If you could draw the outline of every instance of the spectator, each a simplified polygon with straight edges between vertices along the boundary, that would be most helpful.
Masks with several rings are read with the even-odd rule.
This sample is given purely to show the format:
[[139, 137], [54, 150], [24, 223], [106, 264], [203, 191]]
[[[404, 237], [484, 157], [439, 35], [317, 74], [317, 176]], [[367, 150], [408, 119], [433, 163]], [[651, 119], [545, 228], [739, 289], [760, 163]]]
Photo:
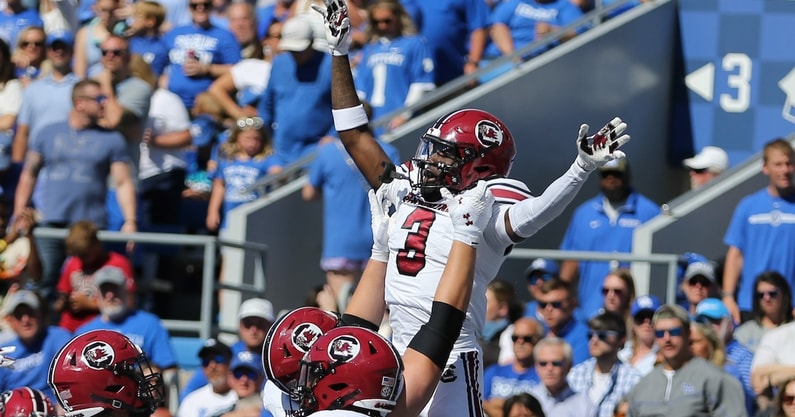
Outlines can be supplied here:
[[93, 77], [102, 71], [102, 60], [103, 56], [101, 44], [112, 35], [123, 36], [127, 29], [125, 22], [118, 17], [118, 11], [121, 7], [120, 0], [97, 0], [92, 7], [95, 16], [91, 16], [91, 20], [77, 31], [75, 36], [74, 63], [74, 73], [81, 78]]
[[281, 34], [282, 22], [275, 21], [268, 27], [266, 36], [261, 43], [263, 54], [263, 59], [244, 59], [231, 67], [230, 71], [217, 78], [211, 85], [208, 90], [211, 95], [223, 108], [226, 113], [234, 118], [240, 118], [257, 116], [256, 106], [269, 81], [273, 57], [279, 52], [278, 45]]
[[596, 411], [594, 405], [589, 399], [587, 394], [575, 392], [568, 382], [567, 377], [572, 367], [572, 348], [566, 341], [556, 337], [547, 337], [538, 342], [534, 349], [534, 359], [536, 371], [539, 376], [541, 383], [530, 388], [529, 393], [538, 399], [541, 404], [545, 414], [550, 416], [573, 417], [593, 416]]
[[573, 364], [578, 364], [589, 358], [587, 333], [588, 329], [586, 325], [576, 318], [575, 313], [577, 302], [576, 296], [572, 292], [571, 287], [568, 283], [557, 278], [553, 278], [541, 284], [541, 293], [538, 299], [538, 312], [543, 318], [543, 322], [550, 336], [561, 338], [567, 341], [573, 351]]
[[777, 386], [777, 395], [773, 410], [769, 415], [773, 417], [795, 417], [795, 378], [791, 378], [784, 381]]
[[751, 370], [751, 379], [754, 390], [759, 396], [771, 396], [772, 388], [787, 379], [795, 377], [795, 322], [791, 322], [770, 330], [761, 338], [754, 355]]
[[[42, 216], [41, 224], [48, 227], [65, 227], [79, 220], [90, 220], [100, 228], [106, 225], [105, 201], [107, 192], [107, 177], [111, 176], [116, 186], [117, 199], [124, 215], [123, 233], [137, 231], [135, 193], [123, 137], [117, 132], [102, 130], [97, 124], [103, 115], [105, 100], [98, 82], [91, 80], [77, 82], [72, 92], [73, 107], [69, 113], [69, 120], [52, 124], [38, 131], [37, 136], [33, 138], [33, 147], [28, 152], [15, 199], [15, 213], [21, 212], [29, 202], [40, 171], [45, 167], [44, 204], [38, 208]], [[43, 265], [42, 287], [50, 298], [58, 278], [59, 271], [65, 256], [63, 239], [38, 239], [38, 249]]]
[[728, 166], [728, 156], [726, 152], [719, 147], [713, 146], [705, 146], [698, 154], [691, 158], [688, 158], [683, 161], [683, 165], [689, 169], [690, 183], [691, 189], [696, 190], [721, 174]]
[[695, 321], [710, 324], [724, 344], [726, 353], [726, 363], [723, 368], [739, 380], [745, 391], [746, 408], [749, 415], [753, 415], [756, 409], [755, 396], [751, 383], [751, 366], [754, 354], [733, 338], [735, 326], [725, 305], [718, 298], [707, 298], [699, 303], [696, 309]]
[[[0, 277], [6, 280], [10, 292], [13, 287], [28, 288], [34, 288], [41, 279], [41, 262], [36, 249], [36, 241], [32, 231], [36, 225], [36, 211], [29, 207], [13, 219], [13, 223], [9, 224], [11, 204], [0, 196], [0, 237], [0, 251], [3, 255], [0, 264]], [[10, 246], [16, 242], [24, 247], [28, 254], [18, 252], [14, 255], [14, 246]]]
[[619, 315], [627, 322], [630, 317], [630, 309], [635, 297], [635, 289], [634, 280], [630, 270], [623, 268], [613, 269], [605, 278], [601, 290], [603, 298], [603, 303], [602, 312], [606, 311], [615, 313]]
[[434, 82], [439, 86], [462, 75], [473, 73], [477, 70], [486, 45], [489, 9], [484, 0], [441, 0], [437, 1], [405, 0], [401, 2], [407, 11], [413, 11], [412, 20], [418, 24], [421, 34], [426, 40], [431, 51], [435, 69], [436, 67]]
[[[309, 167], [309, 178], [302, 188], [302, 198], [306, 201], [323, 199], [323, 248], [319, 266], [325, 273], [326, 281], [337, 301], [337, 311], [344, 311], [347, 299], [370, 257], [373, 240], [371, 228], [370, 204], [367, 196], [368, 184], [339, 140], [334, 140], [319, 146], [316, 157]], [[398, 151], [394, 146], [379, 142], [394, 164], [400, 162]]]
[[97, 289], [95, 295], [99, 309], [100, 315], [78, 328], [74, 334], [81, 334], [92, 330], [101, 329], [113, 330], [122, 333], [146, 352], [151, 352], [150, 360], [161, 369], [166, 381], [175, 374], [176, 362], [175, 355], [168, 338], [168, 332], [158, 317], [151, 313], [135, 309], [130, 307], [127, 279], [116, 270], [110, 270], [111, 273], [94, 274], [94, 284]]
[[652, 372], [644, 377], [627, 396], [630, 407], [630, 415], [639, 417], [664, 415], [669, 417], [705, 415], [746, 416], [743, 391], [739, 382], [734, 378], [703, 359], [694, 356], [690, 348], [690, 320], [686, 311], [678, 305], [664, 305], [655, 312], [652, 322], [656, 339], [662, 355], [662, 364], [656, 366]]
[[168, 48], [161, 37], [161, 31], [166, 14], [166, 9], [162, 4], [151, 0], [143, 0], [133, 3], [133, 14], [130, 27], [125, 34], [128, 38], [130, 53], [140, 55], [150, 67], [155, 77], [159, 77], [163, 74], [168, 63]]
[[609, 310], [594, 317], [588, 322], [589, 330], [588, 334], [590, 359], [574, 367], [569, 373], [567, 377], [570, 387], [576, 392], [586, 394], [592, 403], [597, 406], [596, 416], [603, 417], [611, 417], [615, 407], [619, 402], [637, 383], [643, 376], [631, 366], [621, 361], [618, 356], [620, 349], [624, 346], [627, 335], [625, 317]]
[[652, 295], [647, 295], [636, 298], [632, 305], [630, 312], [632, 319], [632, 325], [631, 338], [623, 349], [618, 354], [619, 358], [624, 362], [630, 365], [637, 370], [644, 376], [651, 372], [656, 363], [658, 349], [658, 345], [656, 344], [652, 325], [652, 318], [656, 309], [660, 307], [660, 303], [656, 296]]
[[724, 343], [709, 323], [692, 322], [690, 327], [691, 333], [691, 350], [695, 356], [705, 359], [717, 367], [722, 368], [726, 365], [726, 353]]
[[201, 359], [202, 371], [209, 382], [198, 390], [194, 391], [181, 400], [175, 417], [212, 416], [222, 411], [227, 410], [235, 404], [238, 398], [236, 392], [229, 387], [228, 375], [233, 354], [229, 347], [216, 339], [210, 338], [205, 341], [204, 345], [199, 351], [198, 355]]
[[[0, 148], [0, 173], [2, 173], [2, 193], [7, 194], [14, 191], [16, 174], [10, 172], [11, 164], [11, 149], [17, 117], [20, 110], [23, 93], [23, 86], [16, 77], [14, 64], [11, 59], [11, 54], [8, 45], [0, 38]], [[14, 198], [9, 195], [9, 199]]]
[[44, 24], [36, 10], [26, 8], [21, 0], [6, 0], [2, 11], [0, 11], [0, 40], [2, 40], [8, 45], [16, 45], [18, 36], [23, 29], [29, 26], [36, 26], [43, 27]]
[[265, 376], [262, 363], [262, 358], [260, 354], [247, 351], [243, 351], [235, 354], [231, 361], [228, 377], [228, 384], [237, 395], [237, 400], [228, 412], [222, 412], [219, 416], [226, 417], [260, 417], [263, 407], [263, 400], [260, 394], [259, 394], [264, 382]]
[[232, 3], [227, 7], [226, 13], [229, 23], [228, 28], [238, 42], [242, 59], [261, 59], [263, 56], [263, 51], [257, 33], [257, 22], [254, 8], [251, 4], [242, 2]]
[[0, 368], [0, 391], [26, 386], [38, 389], [46, 393], [53, 402], [55, 397], [46, 382], [49, 365], [52, 359], [69, 340], [71, 336], [66, 330], [53, 326], [48, 326], [47, 308], [36, 293], [28, 290], [19, 290], [6, 296], [3, 305], [3, 313], [6, 322], [17, 337], [6, 343], [16, 350], [5, 355], [15, 360], [14, 366]]
[[[331, 57], [324, 52], [312, 48], [314, 36], [311, 24], [307, 17], [294, 17], [284, 23], [279, 49], [289, 53], [279, 54], [274, 58], [269, 81], [258, 106], [258, 110], [265, 123], [272, 131], [275, 154], [279, 165], [286, 166], [314, 150], [321, 139], [329, 140], [337, 135], [333, 130], [331, 107]], [[313, 114], [312, 118], [307, 119], [303, 114]]]
[[793, 321], [792, 298], [791, 288], [785, 277], [774, 271], [768, 271], [757, 275], [754, 286], [755, 292], [753, 303], [753, 319], [742, 324], [734, 332], [734, 338], [754, 353], [761, 339], [768, 331]]
[[795, 185], [793, 185], [793, 175], [795, 171], [795, 153], [789, 142], [779, 138], [769, 142], [764, 146], [762, 172], [769, 177], [769, 183], [765, 188], [742, 199], [736, 207], [723, 242], [729, 246], [724, 266], [722, 297], [734, 320], [741, 323], [740, 311], [746, 312], [746, 318], [750, 313], [753, 300], [753, 278], [762, 272], [770, 270], [777, 271], [787, 278], [791, 287], [795, 276], [795, 257], [791, 256], [795, 251], [795, 223], [779, 221], [795, 213]]
[[256, 12], [257, 22], [257, 34], [260, 39], [265, 38], [268, 32], [267, 29], [273, 22], [279, 22], [283, 23], [294, 15], [293, 5], [295, 4], [293, 0], [276, 0], [271, 4], [264, 6], [257, 4]]
[[196, 95], [207, 90], [214, 80], [228, 71], [231, 66], [240, 60], [240, 46], [230, 32], [214, 25], [210, 19], [210, 10], [213, 2], [209, 0], [190, 0], [189, 4], [192, 18], [192, 24], [175, 28], [165, 35], [164, 40], [169, 49], [170, 70], [167, 84], [169, 90], [179, 95], [187, 109], [192, 109]]
[[702, 301], [708, 298], [714, 298], [718, 296], [718, 285], [716, 281], [715, 270], [714, 264], [709, 261], [704, 262], [698, 262], [690, 263], [685, 271], [681, 287], [685, 296], [685, 302], [682, 306], [692, 315], [696, 315], [696, 306]]
[[529, 391], [531, 387], [539, 383], [540, 381], [533, 362], [533, 349], [544, 336], [544, 330], [542, 324], [531, 318], [518, 318], [514, 324], [511, 336], [515, 361], [511, 364], [502, 365], [494, 364], [486, 368], [484, 374], [484, 386], [483, 407], [488, 416], [500, 416], [506, 399], [520, 393]]
[[65, 247], [68, 258], [63, 268], [56, 288], [58, 295], [54, 308], [55, 312], [60, 314], [59, 326], [72, 333], [80, 326], [95, 318], [99, 313], [99, 307], [97, 303], [95, 279], [104, 274], [109, 274], [124, 277], [129, 294], [135, 293], [135, 286], [131, 263], [125, 256], [105, 249], [97, 234], [97, 227], [91, 221], [78, 221], [71, 226], [65, 241]]
[[[377, 119], [396, 110], [417, 102], [424, 93], [435, 88], [434, 79], [434, 63], [429, 48], [422, 38], [418, 36], [416, 28], [398, 0], [376, 0], [368, 6], [370, 40], [364, 47], [356, 75], [356, 89], [361, 99], [369, 102], [373, 113], [371, 120]], [[394, 129], [405, 123], [411, 116], [411, 112], [405, 112], [390, 119], [385, 129], [379, 127], [376, 132], [382, 132]]]
[[37, 137], [39, 129], [53, 123], [67, 121], [69, 112], [71, 108], [71, 96], [72, 86], [78, 81], [78, 77], [72, 72], [71, 62], [74, 39], [70, 32], [59, 31], [49, 34], [46, 39], [47, 60], [52, 66], [51, 72], [40, 79], [30, 83], [24, 92], [17, 122], [17, 126], [13, 144], [12, 161], [17, 164], [22, 164], [29, 146], [29, 139]]
[[[516, 301], [516, 293], [512, 283], [496, 278], [487, 285], [486, 292], [486, 321], [481, 335], [478, 341], [483, 349], [483, 365], [484, 369], [498, 362], [500, 358], [507, 358], [506, 363], [513, 363], [513, 342], [504, 343], [503, 339], [507, 338], [510, 342], [510, 335], [513, 331], [513, 322], [517, 319], [518, 311], [518, 305]], [[502, 355], [503, 348], [511, 351], [509, 355]]]
[[532, 317], [543, 322], [543, 317], [539, 315], [538, 304], [537, 300], [541, 292], [540, 288], [543, 283], [556, 276], [559, 270], [556, 262], [550, 259], [541, 258], [537, 258], [532, 261], [530, 266], [525, 270], [525, 274], [527, 281], [527, 287], [532, 299], [526, 303], [524, 317]]
[[27, 87], [31, 82], [45, 75], [49, 65], [45, 65], [46, 53], [46, 34], [43, 28], [38, 26], [29, 26], [21, 31], [17, 43], [17, 48], [12, 54], [11, 58], [15, 66], [15, 73], [23, 88]]
[[[631, 252], [632, 244], [632, 235], [635, 228], [659, 214], [660, 210], [656, 204], [633, 189], [631, 185], [631, 173], [627, 159], [618, 159], [609, 162], [601, 169], [600, 194], [579, 206], [575, 211], [562, 242], [560, 250], [569, 250], [612, 252]], [[593, 296], [610, 270], [617, 266], [617, 262], [564, 260], [561, 265], [560, 278], [571, 283], [579, 276], [578, 282], [580, 307], [587, 318], [598, 312], [600, 299]]]
[[502, 415], [505, 417], [546, 417], [540, 403], [535, 397], [527, 393], [520, 393], [509, 398], [505, 401]]

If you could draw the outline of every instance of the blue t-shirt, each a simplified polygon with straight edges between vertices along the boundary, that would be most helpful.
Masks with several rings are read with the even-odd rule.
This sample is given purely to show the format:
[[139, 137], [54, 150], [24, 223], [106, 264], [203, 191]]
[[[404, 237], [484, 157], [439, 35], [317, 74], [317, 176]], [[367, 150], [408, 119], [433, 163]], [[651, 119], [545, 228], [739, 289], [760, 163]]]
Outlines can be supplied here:
[[184, 74], [182, 67], [188, 55], [193, 54], [202, 64], [234, 64], [241, 59], [240, 47], [232, 32], [213, 26], [204, 28], [193, 25], [189, 25], [176, 28], [166, 34], [163, 39], [169, 50], [168, 54], [170, 64], [168, 89], [178, 95], [183, 101], [187, 109], [191, 109], [196, 95], [207, 90], [214, 79], [208, 75], [189, 77]]
[[408, 36], [395, 39], [391, 41], [384, 39], [377, 42], [369, 42], [363, 49], [361, 62], [357, 68], [356, 75], [356, 90], [363, 92], [365, 98], [372, 107], [372, 121], [390, 112], [404, 107], [409, 88], [412, 84], [421, 83], [434, 84], [434, 64], [427, 46], [419, 36]]
[[105, 321], [99, 316], [81, 326], [75, 332], [75, 336], [92, 330], [103, 329], [118, 331], [126, 336], [146, 353], [149, 360], [160, 368], [164, 369], [176, 366], [177, 362], [169, 338], [168, 332], [161, 322], [159, 317], [146, 311], [135, 310], [130, 312], [121, 322]]
[[169, 62], [169, 48], [159, 36], [148, 37], [144, 36], [135, 36], [128, 39], [130, 52], [141, 56], [145, 62], [149, 64], [154, 75], [158, 77], [163, 73]]
[[31, 150], [41, 155], [44, 169], [39, 175], [44, 177], [46, 181], [43, 191], [43, 206], [39, 207], [46, 222], [55, 222], [70, 223], [81, 220], [90, 220], [103, 229], [107, 222], [105, 204], [107, 189], [107, 178], [110, 173], [111, 164], [117, 162], [130, 163], [125, 140], [121, 134], [114, 131], [96, 129], [74, 130], [66, 121], [43, 127], [31, 142]]
[[539, 383], [540, 379], [533, 367], [520, 374], [515, 371], [512, 364], [501, 365], [495, 364], [484, 370], [484, 385], [483, 399], [488, 400], [494, 398], [507, 398], [523, 392], [528, 392], [531, 387]]
[[248, 186], [252, 185], [259, 179], [267, 175], [268, 170], [274, 165], [274, 158], [271, 156], [265, 158], [241, 160], [240, 159], [220, 158], [218, 161], [218, 167], [214, 174], [213, 179], [219, 179], [223, 181], [225, 185], [225, 193], [223, 203], [222, 221], [221, 228], [225, 228], [227, 215], [233, 209], [244, 204], [255, 200], [260, 197], [258, 191], [244, 191]]
[[309, 61], [298, 67], [292, 53], [283, 53], [274, 57], [269, 81], [258, 106], [258, 110], [266, 126], [271, 126], [273, 130], [273, 141], [276, 157], [281, 165], [287, 165], [299, 159], [315, 149], [317, 144], [322, 137], [329, 135], [336, 136], [331, 111], [331, 55], [317, 51]]
[[751, 311], [754, 293], [754, 281], [757, 275], [765, 271], [772, 270], [777, 271], [787, 278], [791, 286], [795, 286], [795, 224], [795, 199], [786, 199], [771, 196], [765, 188], [742, 199], [735, 209], [724, 239], [725, 245], [737, 247], [743, 253], [743, 262], [740, 280], [737, 290], [737, 302], [741, 310]]
[[31, 26], [36, 26], [43, 27], [44, 25], [37, 10], [25, 9], [15, 14], [6, 14], [5, 10], [0, 11], [0, 39], [6, 41], [12, 51], [16, 48], [19, 33], [25, 28]]
[[39, 389], [52, 400], [53, 404], [57, 404], [54, 394], [47, 383], [49, 366], [52, 360], [66, 343], [71, 339], [72, 335], [65, 329], [54, 326], [50, 326], [45, 329], [40, 342], [31, 346], [25, 346], [17, 336], [7, 345], [16, 347], [16, 351], [5, 355], [16, 360], [13, 367], [0, 368], [0, 392], [23, 386]]
[[[536, 40], [536, 24], [541, 21], [553, 26], [563, 27], [575, 21], [583, 15], [581, 10], [569, 0], [558, 0], [548, 3], [540, 3], [534, 0], [510, 0], [496, 6], [490, 20], [491, 24], [501, 23], [507, 26], [510, 30], [515, 50], [520, 49]], [[498, 57], [502, 54], [494, 43], [490, 43], [483, 55], [493, 57]], [[532, 55], [540, 54], [544, 50], [534, 50]]]
[[[565, 234], [560, 250], [583, 251], [618, 252], [630, 253], [632, 248], [632, 237], [635, 228], [659, 214], [660, 210], [657, 204], [636, 192], [632, 192], [623, 206], [617, 209], [619, 214], [616, 222], [611, 222], [603, 208], [604, 195], [600, 194], [584, 203], [576, 209]], [[579, 304], [585, 317], [593, 317], [603, 305], [601, 290], [604, 279], [612, 268], [609, 261], [579, 261]]]
[[404, 0], [407, 10], [414, 10], [415, 22], [422, 21], [419, 27], [421, 35], [426, 39], [431, 50], [436, 68], [435, 81], [438, 86], [463, 74], [463, 67], [466, 60], [471, 32], [477, 29], [484, 29], [488, 26], [489, 10], [484, 0]]
[[587, 325], [573, 316], [563, 329], [559, 332], [558, 336], [570, 344], [572, 348], [573, 360], [572, 365], [576, 365], [590, 358], [590, 354], [588, 345], [589, 341], [587, 336], [589, 329]]
[[[341, 258], [363, 261], [369, 259], [373, 241], [372, 237], [370, 209], [367, 193], [370, 187], [339, 140], [319, 146], [316, 158], [309, 167], [309, 183], [317, 189], [322, 190], [323, 202], [323, 245], [322, 258]], [[393, 146], [381, 143], [393, 163], [400, 164], [398, 152]]]

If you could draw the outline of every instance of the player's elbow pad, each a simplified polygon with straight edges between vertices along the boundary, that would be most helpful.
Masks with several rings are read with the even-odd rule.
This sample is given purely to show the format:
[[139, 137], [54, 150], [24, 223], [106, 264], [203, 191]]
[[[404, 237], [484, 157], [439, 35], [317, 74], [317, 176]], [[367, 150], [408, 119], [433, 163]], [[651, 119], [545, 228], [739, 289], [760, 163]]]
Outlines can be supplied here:
[[370, 321], [352, 314], [345, 313], [341, 317], [341, 321], [343, 325], [348, 326], [352, 326], [365, 328], [376, 332], [379, 330], [379, 326], [377, 324], [370, 322]]
[[452, 348], [460, 333], [466, 314], [466, 313], [448, 304], [434, 300], [432, 307], [431, 314], [428, 323], [424, 324], [410, 342], [408, 347], [418, 352], [423, 354], [436, 364], [440, 369], [444, 368]]

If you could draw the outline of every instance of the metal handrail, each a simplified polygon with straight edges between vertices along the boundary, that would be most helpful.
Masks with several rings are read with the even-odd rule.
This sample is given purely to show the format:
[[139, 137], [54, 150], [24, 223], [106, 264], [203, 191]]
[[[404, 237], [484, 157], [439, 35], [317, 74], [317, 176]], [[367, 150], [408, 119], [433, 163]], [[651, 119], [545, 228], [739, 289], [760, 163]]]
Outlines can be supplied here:
[[[205, 339], [212, 336], [214, 328], [212, 318], [213, 299], [216, 290], [221, 288], [248, 293], [257, 293], [261, 294], [265, 291], [264, 262], [268, 249], [268, 245], [254, 242], [238, 242], [219, 239], [213, 236], [166, 233], [152, 233], [146, 232], [124, 233], [113, 231], [98, 231], [98, 237], [102, 242], [125, 242], [148, 243], [164, 245], [197, 246], [203, 247], [203, 262], [200, 316], [198, 321], [161, 319], [165, 328], [169, 330], [189, 331], [196, 332], [200, 338]], [[259, 261], [257, 267], [264, 269], [262, 274], [255, 274], [254, 284], [215, 284], [215, 274], [216, 252], [218, 247], [230, 247], [257, 252]], [[68, 234], [67, 229], [39, 227], [33, 230], [35, 238], [65, 239]]]

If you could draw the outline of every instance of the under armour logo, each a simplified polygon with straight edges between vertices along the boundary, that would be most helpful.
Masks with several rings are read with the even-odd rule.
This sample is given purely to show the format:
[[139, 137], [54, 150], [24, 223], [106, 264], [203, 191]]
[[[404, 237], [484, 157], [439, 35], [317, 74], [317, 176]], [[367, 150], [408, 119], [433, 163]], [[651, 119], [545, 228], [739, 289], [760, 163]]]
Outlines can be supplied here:
[[471, 215], [468, 213], [467, 213], [462, 216], [462, 217], [467, 220], [465, 223], [466, 226], [470, 226], [474, 224], [473, 223], [471, 220]]
[[455, 365], [448, 365], [450, 366], [446, 367], [441, 376], [440, 381], [444, 383], [448, 383], [453, 382], [457, 379], [457, 376], [455, 370]]

